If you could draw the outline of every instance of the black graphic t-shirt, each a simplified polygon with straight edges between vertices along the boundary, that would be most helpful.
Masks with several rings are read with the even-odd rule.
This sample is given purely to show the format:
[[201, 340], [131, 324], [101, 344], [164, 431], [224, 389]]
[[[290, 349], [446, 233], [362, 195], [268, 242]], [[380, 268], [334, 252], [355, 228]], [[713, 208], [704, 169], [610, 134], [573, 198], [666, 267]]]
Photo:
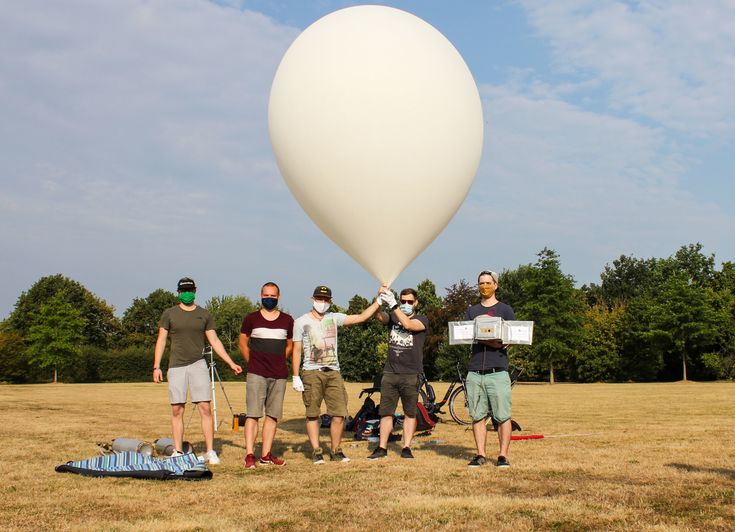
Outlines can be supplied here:
[[[477, 371], [492, 368], [508, 368], [508, 360], [507, 349], [497, 349], [481, 343], [472, 343], [472, 356], [468, 368], [471, 371]], [[499, 317], [505, 320], [515, 320], [515, 315], [513, 310], [509, 305], [499, 302], [489, 307], [486, 307], [479, 303], [468, 308], [466, 316], [466, 320], [473, 320], [479, 316], [484, 316]]]
[[416, 332], [409, 331], [402, 327], [392, 312], [389, 317], [391, 321], [386, 325], [390, 327], [388, 356], [384, 368], [384, 373], [405, 374], [418, 374], [423, 372], [423, 350], [428, 324], [428, 318], [422, 315], [415, 315], [410, 319], [416, 319], [424, 324], [424, 330]]

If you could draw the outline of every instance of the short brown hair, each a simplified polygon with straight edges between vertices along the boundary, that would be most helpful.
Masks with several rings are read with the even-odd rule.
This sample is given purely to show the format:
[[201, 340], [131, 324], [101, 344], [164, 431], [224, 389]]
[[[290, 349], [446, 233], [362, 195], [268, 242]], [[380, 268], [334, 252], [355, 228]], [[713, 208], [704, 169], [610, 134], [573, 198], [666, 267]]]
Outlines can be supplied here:
[[272, 282], [266, 282], [261, 288], [261, 294], [263, 290], [263, 289], [269, 286], [275, 287], [277, 291], [279, 296], [280, 296], [280, 289], [278, 285], [276, 283]]
[[418, 297], [417, 293], [414, 289], [410, 288], [406, 288], [400, 291], [399, 297], [402, 296], [409, 294], [412, 295], [418, 302]]

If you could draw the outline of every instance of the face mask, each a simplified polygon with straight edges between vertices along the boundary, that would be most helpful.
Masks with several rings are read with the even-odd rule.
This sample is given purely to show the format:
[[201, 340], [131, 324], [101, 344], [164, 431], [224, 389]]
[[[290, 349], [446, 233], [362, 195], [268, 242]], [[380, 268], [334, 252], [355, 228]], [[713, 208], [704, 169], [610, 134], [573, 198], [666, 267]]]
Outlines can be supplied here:
[[404, 303], [399, 306], [399, 307], [401, 311], [402, 312], [408, 316], [409, 316], [414, 313], [413, 312], [413, 305], [408, 303]]
[[178, 296], [181, 302], [185, 305], [191, 305], [195, 299], [195, 295], [196, 296], [194, 292], [182, 292]]
[[325, 314], [328, 309], [330, 305], [330, 302], [322, 301], [314, 301], [313, 303], [313, 307], [316, 312], [320, 314]]
[[491, 297], [494, 293], [495, 292], [495, 288], [490, 286], [484, 286], [479, 289], [480, 294], [483, 298], [487, 298]]
[[267, 310], [272, 310], [276, 307], [278, 303], [278, 299], [277, 298], [269, 297], [265, 297], [261, 299], [261, 303], [263, 307]]

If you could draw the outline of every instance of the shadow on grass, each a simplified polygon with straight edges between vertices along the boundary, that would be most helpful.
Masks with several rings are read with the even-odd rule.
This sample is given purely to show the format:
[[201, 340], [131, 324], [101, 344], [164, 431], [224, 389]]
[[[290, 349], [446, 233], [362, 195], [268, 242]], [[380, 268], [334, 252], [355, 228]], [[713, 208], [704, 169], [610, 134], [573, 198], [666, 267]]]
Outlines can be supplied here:
[[712, 473], [720, 475], [735, 481], [735, 470], [731, 469], [702, 467], [689, 464], [677, 463], [670, 463], [665, 466], [690, 472], [701, 473]]

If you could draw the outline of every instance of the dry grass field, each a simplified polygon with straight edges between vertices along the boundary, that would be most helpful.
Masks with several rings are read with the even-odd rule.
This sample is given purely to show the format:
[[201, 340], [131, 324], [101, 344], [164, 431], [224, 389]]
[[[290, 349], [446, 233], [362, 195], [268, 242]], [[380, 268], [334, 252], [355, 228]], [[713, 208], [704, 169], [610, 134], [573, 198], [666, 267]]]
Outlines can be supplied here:
[[[543, 434], [545, 439], [512, 442], [510, 470], [498, 470], [492, 465], [470, 470], [466, 464], [473, 454], [471, 433], [445, 416], [431, 436], [415, 439], [415, 460], [400, 460], [393, 445], [387, 460], [367, 461], [368, 448], [365, 443], [343, 445], [352, 462], [312, 465], [302, 419], [303, 408], [298, 395], [288, 388], [285, 417], [274, 450], [287, 459], [287, 466], [243, 470], [243, 434], [231, 432], [229, 408], [218, 391], [221, 424], [215, 440], [223, 465], [213, 467], [214, 479], [198, 482], [92, 478], [54, 472], [56, 464], [97, 455], [96, 442], [123, 436], [152, 440], [169, 434], [169, 410], [165, 385], [135, 384], [0, 386], [3, 478], [1, 484], [0, 528], [10, 529], [192, 530], [271, 529], [401, 530], [470, 529], [530, 530], [734, 530], [735, 526], [735, 383], [618, 384], [612, 385], [519, 385], [514, 390], [514, 418], [523, 426], [523, 434]], [[225, 384], [236, 411], [244, 409], [244, 383]], [[187, 426], [187, 438], [201, 449], [199, 421], [196, 413]], [[358, 410], [360, 384], [349, 384], [350, 412]], [[487, 455], [495, 457], [496, 445], [493, 433]], [[447, 388], [439, 383], [437, 393]]]

